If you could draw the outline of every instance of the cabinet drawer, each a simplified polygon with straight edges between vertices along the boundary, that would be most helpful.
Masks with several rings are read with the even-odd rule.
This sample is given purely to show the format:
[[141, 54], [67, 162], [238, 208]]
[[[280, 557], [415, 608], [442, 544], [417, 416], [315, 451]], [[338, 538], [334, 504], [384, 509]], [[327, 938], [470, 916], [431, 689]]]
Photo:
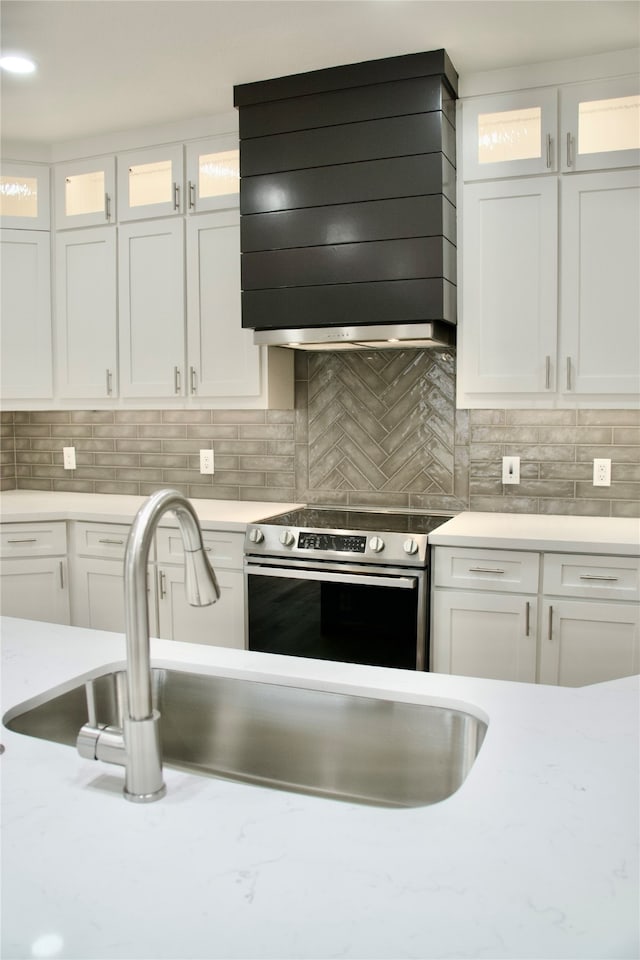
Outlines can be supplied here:
[[93, 522], [77, 522], [72, 525], [71, 538], [74, 554], [81, 556], [89, 556], [101, 558], [120, 559], [124, 558], [130, 527], [126, 524], [116, 524]]
[[[202, 534], [204, 547], [210, 561], [214, 568], [242, 569], [243, 564], [244, 534], [235, 532], [203, 530]], [[183, 563], [183, 545], [179, 530], [170, 528], [159, 528], [156, 535], [157, 553], [158, 562]]]
[[502, 592], [537, 593], [539, 577], [539, 554], [513, 551], [439, 547], [435, 548], [434, 581], [435, 586], [482, 590], [498, 590]]
[[640, 599], [640, 560], [632, 557], [621, 557], [578, 555], [547, 554], [544, 558], [544, 593], [548, 595], [636, 601]]
[[66, 539], [66, 521], [54, 521], [47, 523], [3, 523], [0, 532], [0, 554], [3, 558], [66, 555], [67, 550]]

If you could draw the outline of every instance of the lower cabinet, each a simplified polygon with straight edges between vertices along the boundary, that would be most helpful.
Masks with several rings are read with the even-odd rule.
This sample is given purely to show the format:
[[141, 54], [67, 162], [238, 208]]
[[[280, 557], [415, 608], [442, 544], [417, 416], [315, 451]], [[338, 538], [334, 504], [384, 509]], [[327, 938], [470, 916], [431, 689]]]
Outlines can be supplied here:
[[[123, 633], [125, 629], [124, 581], [122, 561], [92, 557], [77, 557], [74, 561], [74, 571], [72, 601], [72, 623], [77, 626]], [[148, 569], [147, 588], [150, 635], [158, 636], [154, 566], [150, 565]]]
[[66, 525], [63, 520], [46, 523], [3, 523], [0, 535], [0, 609], [1, 615], [66, 624], [70, 623], [69, 588], [69, 579], [67, 566]]
[[185, 599], [183, 566], [158, 565], [158, 592], [159, 636], [166, 639], [228, 647], [244, 648], [244, 625], [243, 576], [241, 572], [217, 569], [216, 574], [221, 593], [217, 603], [207, 607], [193, 607]]

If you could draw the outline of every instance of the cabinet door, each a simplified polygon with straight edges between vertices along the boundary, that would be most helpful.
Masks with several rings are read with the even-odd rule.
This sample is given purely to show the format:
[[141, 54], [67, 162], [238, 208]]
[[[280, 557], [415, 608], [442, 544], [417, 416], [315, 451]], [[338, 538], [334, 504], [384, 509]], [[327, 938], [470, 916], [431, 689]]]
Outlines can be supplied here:
[[527, 90], [465, 100], [462, 105], [463, 152], [462, 175], [464, 181], [536, 174], [556, 171], [558, 162], [557, 135], [557, 89], [547, 88]]
[[640, 610], [635, 603], [612, 603], [575, 600], [552, 599], [543, 601], [542, 630], [540, 652], [540, 682], [568, 686], [580, 686], [634, 675], [640, 671]]
[[260, 349], [253, 344], [252, 331], [242, 328], [241, 318], [240, 243], [239, 211], [233, 210], [191, 219], [187, 225], [187, 291], [189, 392], [206, 397], [246, 397], [260, 395]]
[[129, 224], [119, 228], [119, 305], [120, 391], [122, 397], [168, 397], [184, 395], [183, 382], [185, 347], [184, 288], [184, 238], [182, 221], [164, 221], [152, 223]]
[[636, 166], [640, 164], [640, 76], [632, 76], [572, 85], [561, 88], [561, 167], [564, 172], [591, 170]]
[[535, 682], [536, 677], [536, 654], [537, 606], [535, 598], [512, 595], [474, 593], [461, 591], [435, 590], [432, 624], [431, 668], [433, 672], [498, 679]]
[[187, 144], [186, 149], [187, 190], [186, 206], [190, 213], [239, 207], [239, 149], [237, 136], [224, 135]]
[[638, 394], [640, 387], [640, 286], [637, 266], [640, 262], [640, 171], [630, 170], [581, 175], [562, 179], [562, 219], [561, 355], [564, 370], [560, 383], [565, 394]]
[[2, 615], [65, 624], [69, 624], [69, 596], [67, 572], [67, 562], [65, 558], [37, 558], [27, 559], [3, 560], [0, 566], [0, 611]]
[[2, 319], [0, 337], [2, 397], [6, 399], [43, 399], [52, 397], [52, 352], [50, 262], [50, 237], [48, 232], [25, 230], [2, 230], [0, 237], [1, 302], [0, 311]]
[[56, 241], [56, 334], [59, 396], [67, 398], [106, 398], [117, 395], [116, 230], [108, 227], [57, 234]]
[[463, 394], [543, 394], [555, 390], [555, 373], [557, 306], [557, 184], [555, 178], [533, 178], [529, 180], [475, 184], [463, 187], [463, 265], [462, 316], [460, 321], [461, 389]]
[[101, 157], [61, 164], [56, 167], [54, 173], [54, 188], [56, 223], [56, 229], [100, 226], [115, 222], [115, 157]]
[[120, 221], [168, 216], [183, 212], [183, 190], [184, 172], [183, 145], [175, 145], [129, 152], [117, 155], [118, 217]]
[[0, 225], [4, 228], [47, 230], [50, 225], [50, 174], [48, 165], [11, 163], [2, 161], [0, 172]]
[[192, 607], [185, 599], [183, 566], [158, 566], [159, 585], [158, 589], [159, 635], [166, 639], [244, 649], [244, 624], [243, 573], [234, 571], [222, 570], [216, 572], [221, 594], [217, 603], [207, 607]]
[[[75, 557], [73, 564], [73, 579], [71, 612], [73, 625], [122, 633], [125, 629], [124, 588], [123, 565], [121, 561], [95, 558]], [[157, 622], [154, 567], [149, 565], [147, 582], [150, 635], [157, 635]]]

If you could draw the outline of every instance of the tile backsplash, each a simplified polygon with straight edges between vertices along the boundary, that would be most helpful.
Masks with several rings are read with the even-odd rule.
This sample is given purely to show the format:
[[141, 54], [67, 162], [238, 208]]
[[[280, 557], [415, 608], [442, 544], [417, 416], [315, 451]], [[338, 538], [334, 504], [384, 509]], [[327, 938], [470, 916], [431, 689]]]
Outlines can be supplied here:
[[[451, 351], [413, 350], [366, 353], [312, 353], [296, 355], [296, 410], [98, 410], [3, 412], [0, 422], [0, 487], [146, 495], [163, 486], [175, 486], [190, 497], [308, 502], [359, 507], [448, 511], [471, 510], [610, 516], [640, 516], [640, 410], [455, 410], [455, 359]], [[521, 484], [503, 487], [500, 460], [505, 454], [521, 457]], [[591, 482], [593, 457], [612, 459], [612, 486], [595, 488]], [[214, 446], [215, 475], [199, 474], [199, 449]], [[63, 470], [62, 447], [76, 446], [77, 470]]]

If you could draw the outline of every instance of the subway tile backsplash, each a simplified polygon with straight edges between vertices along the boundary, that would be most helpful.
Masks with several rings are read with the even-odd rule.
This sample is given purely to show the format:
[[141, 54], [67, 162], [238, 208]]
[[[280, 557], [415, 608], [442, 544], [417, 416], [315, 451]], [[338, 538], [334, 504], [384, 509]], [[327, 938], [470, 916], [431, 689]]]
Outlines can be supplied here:
[[[0, 490], [13, 488], [146, 495], [163, 486], [174, 486], [190, 497], [305, 502], [356, 507], [451, 511], [472, 510], [629, 517], [640, 515], [640, 410], [455, 410], [455, 362], [452, 352], [418, 350], [366, 353], [313, 353], [296, 355], [296, 410], [98, 410], [3, 412], [0, 419]], [[521, 484], [508, 487], [501, 484], [501, 459], [505, 454], [521, 457]], [[595, 488], [591, 482], [593, 457], [612, 459], [612, 486]], [[215, 475], [199, 474], [199, 449], [214, 446]], [[63, 470], [62, 447], [76, 446], [77, 470]]]

